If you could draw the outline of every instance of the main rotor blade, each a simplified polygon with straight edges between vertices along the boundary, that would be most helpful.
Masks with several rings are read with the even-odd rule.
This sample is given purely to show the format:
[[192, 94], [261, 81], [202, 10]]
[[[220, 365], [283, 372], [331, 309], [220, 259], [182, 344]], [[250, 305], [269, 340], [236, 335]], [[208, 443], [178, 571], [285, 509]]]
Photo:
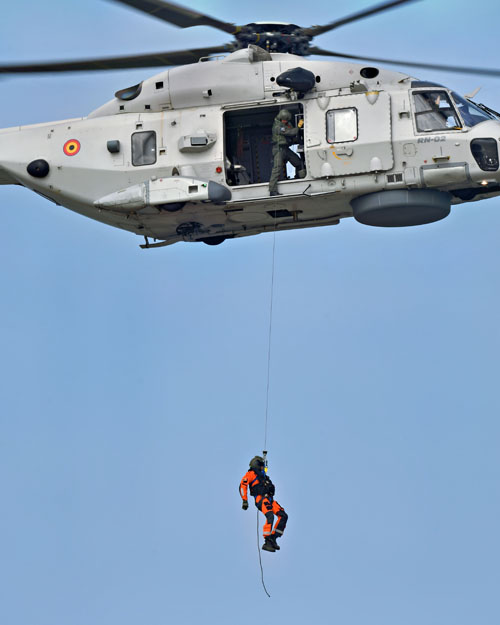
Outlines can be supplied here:
[[322, 26], [315, 26], [305, 29], [305, 33], [310, 36], [314, 37], [342, 26], [376, 14], [385, 11], [398, 7], [400, 5], [407, 4], [411, 2], [420, 1], [418, 0], [391, 0], [393, 1], [383, 3], [361, 11], [341, 19]]
[[111, 70], [133, 68], [161, 67], [196, 63], [202, 57], [231, 51], [231, 44], [208, 48], [156, 53], [141, 55], [71, 61], [51, 62], [21, 65], [0, 65], [0, 74], [39, 73], [86, 71]]
[[494, 69], [443, 65], [439, 64], [419, 63], [408, 61], [384, 59], [346, 54], [323, 50], [317, 47], [310, 47], [308, 53], [310, 54], [365, 61], [380, 63], [413, 67], [421, 69], [427, 69], [451, 72], [456, 73], [474, 74], [495, 77], [500, 77], [500, 70]]
[[127, 5], [154, 17], [173, 24], [182, 28], [186, 28], [199, 25], [210, 26], [231, 34], [235, 32], [237, 28], [235, 24], [222, 21], [173, 3], [160, 0], [112, 0], [119, 3]]

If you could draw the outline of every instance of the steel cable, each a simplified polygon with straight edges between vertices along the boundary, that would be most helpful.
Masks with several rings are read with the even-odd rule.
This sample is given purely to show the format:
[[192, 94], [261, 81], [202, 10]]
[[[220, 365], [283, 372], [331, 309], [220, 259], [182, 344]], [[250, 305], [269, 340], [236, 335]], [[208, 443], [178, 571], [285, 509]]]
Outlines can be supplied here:
[[[269, 402], [270, 376], [271, 353], [272, 333], [273, 307], [274, 284], [275, 262], [276, 225], [276, 223], [273, 235], [272, 259], [271, 282], [270, 295], [269, 318], [268, 344], [267, 367], [266, 401], [265, 416], [264, 450], [267, 450], [267, 434], [268, 424]], [[261, 575], [261, 580], [264, 591], [269, 598], [271, 597], [265, 585], [263, 568], [261, 555], [259, 529], [259, 511], [257, 508], [257, 545]]]

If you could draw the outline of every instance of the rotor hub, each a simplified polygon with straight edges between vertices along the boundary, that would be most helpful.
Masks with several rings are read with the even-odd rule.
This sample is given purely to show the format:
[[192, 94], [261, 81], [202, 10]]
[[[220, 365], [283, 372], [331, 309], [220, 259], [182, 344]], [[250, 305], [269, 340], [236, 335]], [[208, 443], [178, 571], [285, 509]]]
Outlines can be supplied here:
[[262, 48], [268, 52], [275, 53], [288, 53], [303, 56], [308, 54], [311, 37], [305, 34], [304, 29], [294, 24], [288, 24], [272, 22], [268, 23], [252, 23], [239, 28], [235, 34], [238, 49], [245, 48], [252, 44]]

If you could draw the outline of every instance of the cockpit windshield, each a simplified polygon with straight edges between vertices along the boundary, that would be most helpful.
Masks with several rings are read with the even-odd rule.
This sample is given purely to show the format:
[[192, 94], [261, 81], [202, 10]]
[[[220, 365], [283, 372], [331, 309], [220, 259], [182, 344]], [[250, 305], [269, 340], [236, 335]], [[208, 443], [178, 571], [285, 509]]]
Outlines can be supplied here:
[[463, 120], [466, 126], [472, 127], [480, 123], [488, 120], [495, 119], [495, 117], [475, 104], [452, 91], [452, 97]]
[[433, 90], [431, 91], [417, 91], [413, 93], [415, 112], [415, 116], [417, 131], [422, 132], [442, 131], [446, 129], [461, 129], [462, 125], [456, 113], [455, 109], [447, 92], [443, 90]]

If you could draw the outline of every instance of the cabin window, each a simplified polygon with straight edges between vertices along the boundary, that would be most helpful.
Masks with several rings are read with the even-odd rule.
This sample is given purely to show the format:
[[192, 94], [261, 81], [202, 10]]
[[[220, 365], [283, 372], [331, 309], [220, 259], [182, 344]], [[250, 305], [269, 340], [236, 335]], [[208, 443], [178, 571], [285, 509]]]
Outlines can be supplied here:
[[427, 132], [449, 130], [453, 129], [457, 130], [463, 128], [447, 92], [443, 90], [434, 90], [432, 91], [419, 91], [413, 93], [416, 127], [418, 132]]
[[152, 131], [145, 131], [143, 132], [137, 132], [132, 134], [132, 165], [137, 166], [150, 165], [155, 163], [157, 158], [156, 151], [156, 132]]
[[357, 110], [354, 108], [341, 109], [331, 110], [327, 112], [327, 139], [328, 143], [332, 143], [351, 142], [357, 140], [358, 135], [357, 120]]

